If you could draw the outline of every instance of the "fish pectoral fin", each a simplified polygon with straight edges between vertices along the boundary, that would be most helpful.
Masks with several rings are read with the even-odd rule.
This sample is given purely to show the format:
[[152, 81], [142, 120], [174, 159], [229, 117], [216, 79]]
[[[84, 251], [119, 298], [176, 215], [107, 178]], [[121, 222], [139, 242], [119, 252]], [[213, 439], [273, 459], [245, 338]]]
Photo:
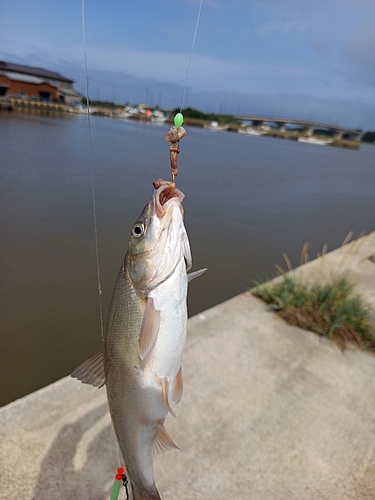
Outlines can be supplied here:
[[188, 282], [192, 281], [193, 279], [202, 275], [207, 271], [207, 268], [204, 268], [194, 272], [188, 273]]
[[160, 311], [156, 310], [155, 306], [154, 301], [151, 297], [148, 297], [140, 332], [138, 343], [138, 347], [139, 355], [142, 360], [145, 358], [152, 348], [156, 340], [158, 334], [160, 323]]
[[172, 449], [180, 449], [174, 442], [167, 432], [163, 424], [161, 424], [158, 429], [157, 434], [152, 444], [152, 451], [154, 456], [165, 452]]
[[169, 400], [169, 392], [170, 382], [168, 377], [161, 377], [160, 380], [162, 388], [163, 400], [165, 405], [169, 412], [172, 416], [176, 417], [176, 415], [172, 408], [171, 408]]
[[175, 404], [179, 403], [181, 399], [183, 391], [183, 380], [182, 367], [180, 367], [180, 368], [175, 379], [173, 387], [173, 395], [172, 399]]
[[92, 385], [99, 388], [105, 385], [104, 358], [103, 348], [101, 347], [89, 358], [82, 363], [72, 372], [71, 376], [78, 379], [83, 383]]

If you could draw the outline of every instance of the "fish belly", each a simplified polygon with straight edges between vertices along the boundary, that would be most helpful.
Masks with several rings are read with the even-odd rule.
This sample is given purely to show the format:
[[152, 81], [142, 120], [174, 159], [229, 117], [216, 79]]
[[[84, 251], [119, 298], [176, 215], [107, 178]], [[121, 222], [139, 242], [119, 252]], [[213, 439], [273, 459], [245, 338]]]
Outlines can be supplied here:
[[149, 295], [154, 300], [155, 308], [161, 312], [159, 331], [156, 342], [150, 355], [150, 359], [146, 366], [146, 370], [153, 373], [157, 377], [169, 377], [172, 382], [175, 378], [181, 366], [183, 352], [186, 344], [187, 326], [187, 293], [188, 281], [184, 259], [181, 259], [174, 272], [169, 278], [153, 290]]

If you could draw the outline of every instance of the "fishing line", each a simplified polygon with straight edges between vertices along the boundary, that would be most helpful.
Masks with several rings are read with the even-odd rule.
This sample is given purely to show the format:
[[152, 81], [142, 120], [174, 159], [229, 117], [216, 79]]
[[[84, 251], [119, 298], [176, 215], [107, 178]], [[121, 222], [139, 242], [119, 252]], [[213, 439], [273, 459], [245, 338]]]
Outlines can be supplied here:
[[180, 113], [182, 113], [185, 97], [187, 85], [187, 83], [190, 67], [193, 53], [197, 34], [200, 18], [203, 1], [204, 0], [201, 0], [200, 3], [195, 29], [190, 55], [188, 63], [187, 69], [184, 86], [182, 99], [180, 109]]
[[96, 203], [95, 188], [94, 181], [93, 160], [92, 139], [90, 114], [89, 97], [89, 85], [87, 63], [86, 38], [85, 29], [85, 11], [84, 0], [82, 0], [82, 30], [83, 34], [84, 56], [86, 99], [87, 112], [89, 136], [90, 158], [91, 184], [94, 226], [95, 245], [96, 255], [97, 278], [98, 288], [99, 303], [100, 321], [100, 325], [102, 344], [104, 344], [104, 330], [103, 323], [102, 300], [102, 293], [100, 272], [99, 257], [98, 235], [97, 226]]
[[[89, 83], [88, 74], [87, 55], [86, 44], [85, 21], [85, 9], [84, 0], [81, 1], [82, 8], [82, 31], [83, 35], [84, 57], [85, 81], [86, 100], [89, 138], [90, 160], [91, 183], [94, 226], [95, 246], [96, 256], [97, 278], [99, 303], [100, 325], [102, 344], [104, 348], [104, 332], [103, 319], [102, 296], [102, 292], [100, 272], [99, 254], [98, 235], [97, 225], [96, 202], [94, 178], [93, 159], [92, 137], [90, 113], [89, 100]], [[111, 424], [118, 460], [118, 464], [122, 466], [122, 461], [119, 450], [117, 441], [113, 427]]]

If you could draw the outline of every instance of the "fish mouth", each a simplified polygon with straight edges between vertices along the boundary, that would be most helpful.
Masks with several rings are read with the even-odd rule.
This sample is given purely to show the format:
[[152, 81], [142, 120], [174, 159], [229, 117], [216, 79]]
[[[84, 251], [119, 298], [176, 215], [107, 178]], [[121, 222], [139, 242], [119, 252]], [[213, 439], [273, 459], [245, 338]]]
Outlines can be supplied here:
[[174, 204], [178, 205], [183, 214], [182, 202], [185, 196], [180, 190], [176, 188], [174, 183], [169, 181], [159, 179], [152, 182], [155, 189], [153, 196], [153, 204], [156, 215], [161, 219], [162, 219], [169, 209], [170, 205]]

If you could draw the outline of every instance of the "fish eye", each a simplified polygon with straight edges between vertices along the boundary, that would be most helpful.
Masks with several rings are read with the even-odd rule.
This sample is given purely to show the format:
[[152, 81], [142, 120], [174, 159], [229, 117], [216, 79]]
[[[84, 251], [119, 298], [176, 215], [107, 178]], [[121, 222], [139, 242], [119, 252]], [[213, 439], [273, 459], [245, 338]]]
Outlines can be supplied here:
[[134, 225], [131, 232], [134, 237], [137, 238], [141, 237], [144, 233], [145, 229], [144, 223], [142, 222], [138, 222], [134, 224]]

